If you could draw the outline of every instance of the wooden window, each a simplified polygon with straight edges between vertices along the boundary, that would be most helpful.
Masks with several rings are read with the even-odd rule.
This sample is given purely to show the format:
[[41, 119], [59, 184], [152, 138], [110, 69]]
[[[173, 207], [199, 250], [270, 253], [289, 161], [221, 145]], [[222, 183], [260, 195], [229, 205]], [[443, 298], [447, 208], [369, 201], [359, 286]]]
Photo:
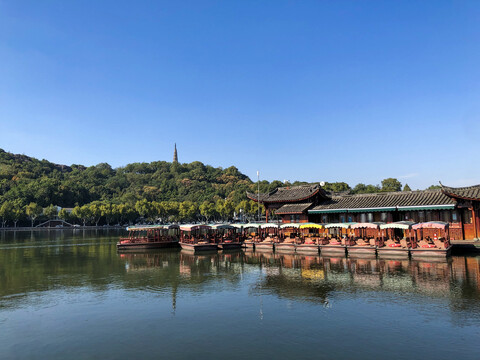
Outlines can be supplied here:
[[458, 222], [458, 214], [456, 210], [453, 210], [451, 213], [452, 222]]

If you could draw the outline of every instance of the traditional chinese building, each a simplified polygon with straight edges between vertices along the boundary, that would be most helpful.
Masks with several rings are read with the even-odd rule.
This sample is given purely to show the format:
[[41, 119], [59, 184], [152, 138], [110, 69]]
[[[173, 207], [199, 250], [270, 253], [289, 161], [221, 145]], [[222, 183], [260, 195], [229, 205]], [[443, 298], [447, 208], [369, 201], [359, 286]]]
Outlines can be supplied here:
[[313, 185], [308, 185], [285, 187], [280, 187], [267, 194], [261, 194], [247, 193], [247, 197], [252, 200], [257, 201], [263, 204], [266, 210], [266, 215], [267, 223], [269, 217], [274, 211], [276, 215], [282, 216], [282, 222], [308, 222], [308, 209], [330, 199], [324, 189], [318, 184]]
[[311, 185], [279, 188], [268, 194], [246, 194], [251, 200], [260, 201], [266, 208], [267, 216], [273, 212], [280, 217], [283, 223], [298, 222], [334, 223], [339, 222], [392, 222], [406, 220], [417, 222], [434, 221], [443, 221], [449, 223], [451, 239], [471, 239], [480, 238], [480, 185], [458, 188], [447, 187], [442, 185], [441, 189], [434, 190], [414, 191], [387, 192], [368, 194], [347, 194], [337, 195], [326, 192], [319, 184]]

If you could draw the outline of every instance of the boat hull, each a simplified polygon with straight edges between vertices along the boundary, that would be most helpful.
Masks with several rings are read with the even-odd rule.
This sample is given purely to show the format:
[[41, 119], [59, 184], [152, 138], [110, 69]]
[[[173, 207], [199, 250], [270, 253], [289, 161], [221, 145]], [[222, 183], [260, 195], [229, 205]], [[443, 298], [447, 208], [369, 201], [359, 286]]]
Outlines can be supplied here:
[[241, 244], [243, 243], [236, 242], [234, 243], [220, 243], [218, 244], [218, 248], [224, 250], [228, 250], [241, 249], [243, 245]]
[[275, 246], [274, 247], [274, 243], [256, 243], [255, 246], [255, 250], [268, 250], [273, 251]]
[[404, 258], [408, 258], [409, 256], [409, 249], [405, 248], [392, 248], [388, 247], [384, 246], [386, 247], [378, 247], [377, 249], [377, 253], [379, 257], [389, 257]]
[[349, 256], [359, 256], [357, 257], [364, 256], [368, 256], [368, 257], [377, 255], [376, 254], [376, 248], [371, 246], [347, 246], [347, 252]]
[[180, 243], [180, 246], [185, 250], [197, 252], [202, 251], [211, 251], [218, 250], [218, 248], [217, 244], [198, 244], [184, 243]]
[[319, 246], [314, 244], [299, 244], [301, 245], [297, 245], [296, 251], [299, 253], [305, 253], [314, 254], [318, 254], [319, 252]]
[[331, 245], [325, 244], [327, 245], [320, 245], [320, 253], [323, 254], [337, 254], [335, 255], [341, 254], [345, 255], [346, 253], [346, 246], [342, 245]]
[[448, 249], [421, 249], [423, 248], [410, 249], [410, 251], [412, 258], [416, 259], [417, 258], [444, 258], [450, 255], [451, 253], [451, 247], [452, 249], [451, 245]]
[[296, 246], [295, 244], [291, 243], [279, 243], [275, 245], [275, 251], [283, 252], [287, 252], [292, 253], [290, 252], [295, 252]]
[[149, 242], [127, 243], [118, 243], [116, 244], [117, 248], [117, 250], [122, 251], [134, 250], [157, 249], [167, 248], [178, 247], [179, 245], [178, 241], [175, 241], [171, 242]]

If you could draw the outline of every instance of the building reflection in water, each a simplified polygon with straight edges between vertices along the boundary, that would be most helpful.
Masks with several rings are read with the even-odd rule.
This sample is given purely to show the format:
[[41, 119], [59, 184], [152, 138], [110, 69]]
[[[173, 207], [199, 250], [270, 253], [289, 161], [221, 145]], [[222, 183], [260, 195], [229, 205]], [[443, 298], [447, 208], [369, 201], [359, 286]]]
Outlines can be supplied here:
[[223, 289], [238, 289], [247, 284], [250, 294], [254, 296], [269, 294], [295, 301], [305, 301], [319, 303], [328, 306], [334, 293], [339, 292], [351, 293], [360, 291], [408, 293], [440, 298], [448, 298], [452, 311], [480, 312], [480, 257], [455, 256], [440, 261], [398, 260], [311, 256], [292, 253], [241, 251], [229, 253], [214, 253], [197, 255], [173, 249], [153, 252], [116, 254], [109, 243], [94, 243], [88, 246], [68, 247], [56, 247], [46, 246], [38, 247], [22, 246], [9, 248], [8, 244], [0, 254], [0, 306], [16, 306], [14, 299], [18, 299], [17, 305], [31, 293], [48, 291], [53, 288], [65, 289], [87, 287], [94, 291], [104, 291], [112, 287], [128, 290], [145, 290], [163, 295], [170, 294], [174, 311], [178, 291], [185, 290], [194, 293], [214, 291], [215, 283], [220, 281]]
[[[256, 272], [261, 275], [261, 281], [254, 284], [251, 290], [252, 295], [270, 294], [298, 301], [307, 301], [319, 303], [328, 306], [332, 292], [380, 291], [402, 293], [413, 293], [433, 297], [446, 297], [451, 299], [452, 310], [463, 310], [464, 300], [480, 300], [480, 257], [452, 257], [444, 260], [426, 261], [397, 259], [374, 259], [311, 256], [295, 254], [278, 254], [269, 252], [242, 251], [229, 254], [218, 253], [198, 255], [181, 251], [177, 256], [176, 267], [178, 275], [177, 287], [194, 283], [200, 286], [219, 278], [228, 279], [231, 284], [238, 284], [242, 278], [242, 274]], [[168, 253], [125, 254], [125, 259], [133, 263], [127, 271], [138, 271], [150, 267], [173, 266], [172, 262], [167, 262], [163, 259]], [[469, 310], [480, 313], [480, 309], [472, 309], [469, 301]]]

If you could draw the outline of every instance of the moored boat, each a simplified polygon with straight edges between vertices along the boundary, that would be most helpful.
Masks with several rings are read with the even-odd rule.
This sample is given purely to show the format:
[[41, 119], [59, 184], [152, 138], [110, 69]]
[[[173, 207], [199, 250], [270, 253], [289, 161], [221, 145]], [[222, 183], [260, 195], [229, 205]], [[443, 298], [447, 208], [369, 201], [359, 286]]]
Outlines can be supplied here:
[[232, 225], [226, 224], [217, 224], [210, 226], [213, 233], [214, 242], [218, 245], [219, 249], [226, 250], [240, 249], [242, 246], [241, 235], [236, 232], [236, 227]]
[[412, 242], [413, 238], [412, 233], [412, 226], [416, 223], [409, 221], [400, 221], [397, 222], [380, 225], [381, 237], [377, 239], [376, 243], [377, 245], [377, 253], [379, 257], [402, 257], [404, 258], [409, 256], [409, 252], [412, 246]]
[[325, 237], [321, 239], [319, 245], [321, 254], [324, 255], [334, 254], [337, 255], [346, 255], [346, 238], [350, 235], [349, 230], [353, 223], [333, 223], [325, 225]]
[[179, 242], [181, 247], [186, 250], [195, 252], [200, 251], [207, 251], [218, 250], [217, 244], [213, 241], [210, 233], [211, 227], [207, 225], [196, 225], [184, 225], [180, 226], [180, 240]]
[[300, 242], [299, 234], [300, 236], [299, 230], [300, 224], [296, 223], [287, 223], [280, 225], [279, 233], [279, 242], [275, 244], [275, 251], [286, 252], [295, 252], [296, 246], [296, 241]]
[[117, 250], [121, 251], [136, 250], [155, 249], [173, 247], [178, 247], [179, 241], [179, 225], [141, 225], [139, 226], [133, 226], [127, 227], [128, 236], [120, 239], [116, 244]]
[[274, 223], [265, 223], [260, 225], [260, 237], [261, 241], [255, 243], [255, 250], [265, 250], [274, 251], [275, 247], [275, 244], [279, 242], [278, 234], [279, 230], [279, 226]]
[[259, 229], [260, 225], [253, 223], [246, 224], [233, 224], [233, 226], [237, 228], [238, 231], [240, 231], [242, 242], [242, 247], [249, 249], [255, 249], [255, 243], [260, 242], [259, 233]]
[[350, 226], [353, 231], [355, 235], [346, 240], [346, 244], [347, 252], [349, 256], [361, 256], [374, 257], [376, 254], [376, 240], [380, 235], [380, 225], [383, 225], [385, 223], [357, 223]]
[[424, 258], [437, 257], [444, 258], [451, 254], [451, 250], [452, 246], [449, 239], [449, 223], [438, 221], [432, 221], [430, 222], [426, 222], [413, 225], [412, 228], [415, 232], [415, 238], [412, 244], [410, 251], [412, 258]]
[[300, 238], [300, 242], [297, 244], [296, 251], [300, 253], [304, 253], [317, 254], [319, 253], [320, 235], [320, 230], [323, 229], [323, 225], [314, 223], [305, 223], [300, 225], [300, 231], [301, 235]]

